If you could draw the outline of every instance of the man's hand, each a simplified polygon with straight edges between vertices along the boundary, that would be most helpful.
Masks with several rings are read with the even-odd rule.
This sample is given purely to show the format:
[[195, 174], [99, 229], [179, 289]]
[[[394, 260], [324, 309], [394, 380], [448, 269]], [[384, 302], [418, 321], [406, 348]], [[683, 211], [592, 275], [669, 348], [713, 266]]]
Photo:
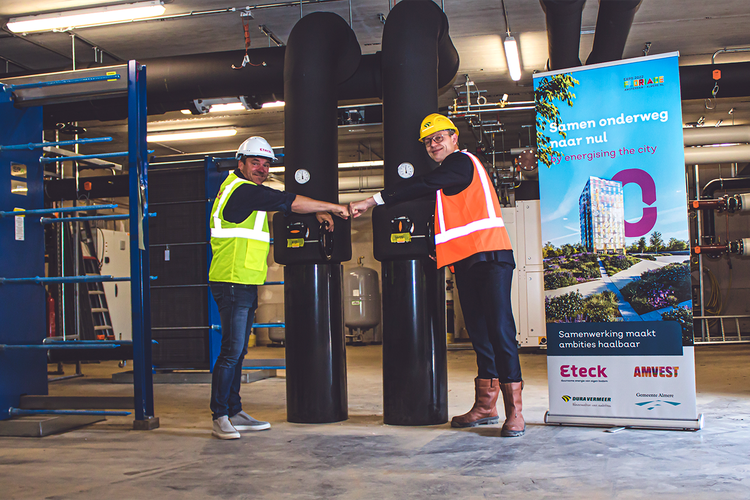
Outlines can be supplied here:
[[327, 212], [316, 212], [316, 218], [319, 223], [327, 223], [326, 231], [332, 232], [334, 227], [334, 222], [331, 215]]
[[342, 205], [334, 204], [334, 208], [331, 210], [334, 214], [343, 219], [348, 219], [350, 212], [348, 206], [344, 205]]
[[376, 205], [377, 203], [373, 197], [368, 198], [360, 201], [354, 202], [349, 203], [349, 210], [352, 216], [352, 217], [356, 218], [364, 213], [370, 208]]

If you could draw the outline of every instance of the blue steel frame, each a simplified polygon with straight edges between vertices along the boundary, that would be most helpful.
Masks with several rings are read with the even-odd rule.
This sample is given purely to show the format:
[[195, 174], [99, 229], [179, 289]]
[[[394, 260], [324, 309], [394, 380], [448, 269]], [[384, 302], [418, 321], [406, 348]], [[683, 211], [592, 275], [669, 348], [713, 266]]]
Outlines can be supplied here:
[[[208, 283], [208, 273], [212, 258], [212, 253], [210, 241], [210, 224], [211, 212], [214, 200], [222, 183], [229, 173], [219, 171], [217, 158], [206, 156], [205, 163], [206, 215], [207, 266], [206, 282]], [[209, 334], [209, 366], [211, 373], [220, 351], [221, 341], [221, 323], [218, 308], [213, 298], [212, 294], [209, 289], [207, 304], [208, 312]]]
[[128, 162], [129, 176], [131, 299], [132, 313], [133, 364], [135, 421], [143, 421], [154, 417], [150, 298], [148, 214], [148, 171], [146, 129], [147, 120], [146, 103], [146, 67], [134, 61], [128, 61], [128, 131], [129, 151]]
[[[44, 338], [44, 318], [43, 314], [17, 315], [18, 309], [45, 310], [44, 290], [39, 283], [65, 281], [131, 281], [134, 391], [134, 405], [137, 422], [154, 418], [151, 346], [148, 216], [147, 158], [146, 123], [146, 67], [131, 60], [128, 64], [128, 141], [131, 271], [131, 278], [99, 277], [66, 277], [39, 278], [44, 272], [44, 247], [42, 224], [25, 224], [25, 239], [19, 242], [12, 239], [15, 216], [41, 215], [55, 212], [92, 210], [96, 208], [112, 208], [116, 206], [57, 209], [36, 209], [43, 205], [42, 164], [38, 155], [42, 145], [42, 120], [41, 107], [15, 109], [9, 92], [14, 88], [28, 88], [86, 81], [109, 80], [112, 76], [66, 80], [0, 87], [0, 130], [5, 134], [0, 140], [16, 145], [0, 149], [0, 168], [15, 162], [27, 165], [27, 196], [0, 197], [0, 233], [4, 257], [0, 262], [0, 274], [5, 284], [0, 284], [0, 321], [4, 327], [0, 332], [0, 343], [4, 349], [15, 351], [11, 359], [5, 353], [0, 363], [0, 421], [9, 416], [5, 408], [17, 406], [20, 394], [47, 394], [46, 359], [43, 351], [49, 348], [66, 348], [62, 345], [38, 346]], [[8, 174], [0, 171], [0, 192], [10, 192], [10, 168]], [[110, 216], [81, 217], [80, 219], [103, 218], [118, 218]], [[17, 273], [26, 276], [37, 274], [36, 278], [16, 277]], [[106, 155], [89, 155], [95, 157], [118, 155], [122, 152]], [[24, 211], [12, 214], [17, 207]], [[153, 428], [157, 425], [141, 427], [135, 428]]]

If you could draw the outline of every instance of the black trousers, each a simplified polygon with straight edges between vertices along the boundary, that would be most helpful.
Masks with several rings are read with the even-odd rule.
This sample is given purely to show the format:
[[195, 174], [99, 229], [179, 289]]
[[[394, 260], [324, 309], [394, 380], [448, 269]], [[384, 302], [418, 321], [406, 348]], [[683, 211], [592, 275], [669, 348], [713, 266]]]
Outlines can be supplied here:
[[478, 262], [467, 269], [457, 268], [455, 277], [462, 311], [469, 336], [477, 357], [478, 377], [484, 379], [498, 378], [501, 383], [522, 381], [516, 337], [516, 328], [511, 307], [511, 287], [514, 268], [513, 264], [505, 262]]

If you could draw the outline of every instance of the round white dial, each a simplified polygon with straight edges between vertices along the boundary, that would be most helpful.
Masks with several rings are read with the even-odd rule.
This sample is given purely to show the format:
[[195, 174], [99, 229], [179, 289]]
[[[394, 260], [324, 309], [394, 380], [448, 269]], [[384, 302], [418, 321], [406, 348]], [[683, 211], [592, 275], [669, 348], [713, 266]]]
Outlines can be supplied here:
[[414, 174], [414, 168], [412, 164], [407, 162], [404, 162], [398, 166], [397, 171], [399, 176], [404, 179], [412, 177]]
[[299, 184], [303, 184], [307, 183], [310, 179], [310, 172], [305, 169], [300, 169], [295, 172], [295, 179]]

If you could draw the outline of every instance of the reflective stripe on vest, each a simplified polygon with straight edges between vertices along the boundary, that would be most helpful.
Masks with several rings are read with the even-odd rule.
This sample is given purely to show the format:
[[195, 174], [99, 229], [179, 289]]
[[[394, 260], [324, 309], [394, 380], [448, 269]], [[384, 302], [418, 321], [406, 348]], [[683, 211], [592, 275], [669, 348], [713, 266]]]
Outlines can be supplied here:
[[488, 217], [473, 221], [465, 225], [452, 228], [446, 230], [445, 225], [443, 206], [443, 199], [444, 195], [442, 190], [438, 191], [436, 198], [436, 210], [438, 217], [438, 230], [435, 235], [435, 243], [439, 244], [479, 231], [487, 229], [504, 227], [504, 222], [501, 216], [497, 215], [494, 207], [493, 196], [494, 192], [492, 189], [489, 177], [477, 158], [470, 154], [461, 152], [467, 155], [471, 159], [482, 186]]
[[263, 230], [267, 215], [266, 211], [257, 211], [253, 229], [243, 228], [222, 228], [222, 220], [219, 215], [222, 211], [229, 195], [233, 192], [235, 185], [239, 183], [248, 182], [243, 179], [237, 178], [227, 186], [224, 190], [214, 213], [212, 214], [214, 225], [211, 229], [211, 238], [240, 238], [256, 240], [270, 243], [270, 233]]

